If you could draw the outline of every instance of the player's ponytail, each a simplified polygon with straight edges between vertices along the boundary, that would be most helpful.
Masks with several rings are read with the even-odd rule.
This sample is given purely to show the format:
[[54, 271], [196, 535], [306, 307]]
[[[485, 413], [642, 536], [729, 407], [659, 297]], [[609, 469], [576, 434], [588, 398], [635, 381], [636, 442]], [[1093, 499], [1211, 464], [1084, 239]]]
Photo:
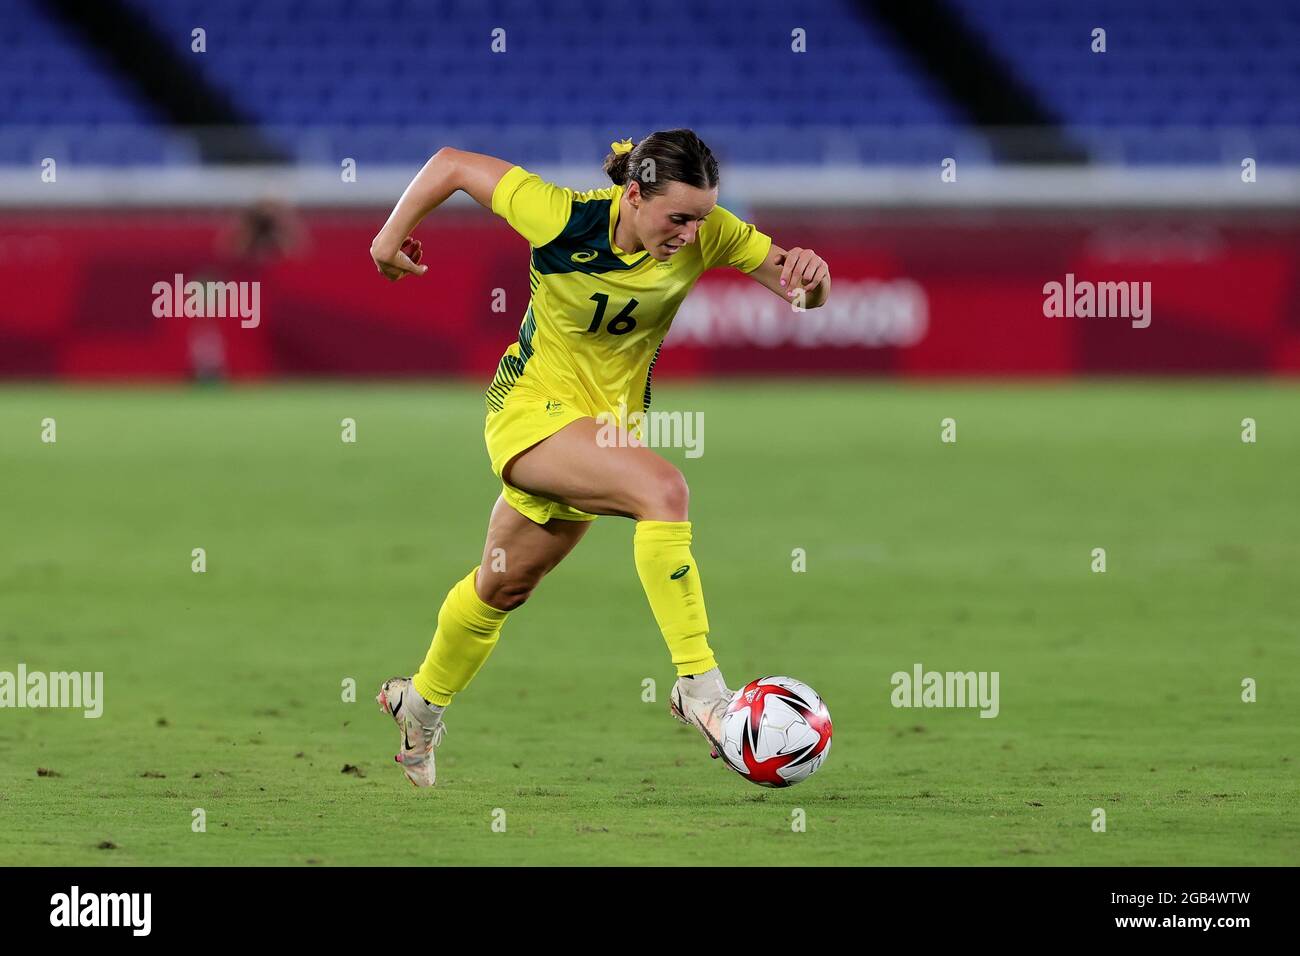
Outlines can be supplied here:
[[635, 178], [643, 195], [652, 196], [662, 192], [666, 183], [677, 181], [700, 189], [709, 189], [719, 185], [718, 164], [711, 151], [692, 130], [682, 128], [652, 133], [636, 144], [627, 139], [610, 144], [612, 150], [605, 159], [604, 168], [615, 185], [626, 186]]
[[611, 151], [606, 157], [604, 163], [605, 171], [616, 185], [625, 185], [627, 181], [627, 172], [631, 155], [635, 147], [628, 138], [611, 144]]

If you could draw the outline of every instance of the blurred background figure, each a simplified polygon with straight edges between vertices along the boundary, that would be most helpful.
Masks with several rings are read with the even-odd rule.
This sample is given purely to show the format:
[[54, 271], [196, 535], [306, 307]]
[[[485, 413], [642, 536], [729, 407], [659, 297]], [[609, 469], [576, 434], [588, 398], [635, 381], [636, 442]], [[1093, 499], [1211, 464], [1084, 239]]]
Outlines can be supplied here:
[[219, 251], [236, 260], [252, 263], [262, 263], [298, 253], [303, 242], [302, 230], [297, 215], [291, 206], [277, 199], [270, 198], [259, 201], [241, 212], [232, 229], [220, 238]]

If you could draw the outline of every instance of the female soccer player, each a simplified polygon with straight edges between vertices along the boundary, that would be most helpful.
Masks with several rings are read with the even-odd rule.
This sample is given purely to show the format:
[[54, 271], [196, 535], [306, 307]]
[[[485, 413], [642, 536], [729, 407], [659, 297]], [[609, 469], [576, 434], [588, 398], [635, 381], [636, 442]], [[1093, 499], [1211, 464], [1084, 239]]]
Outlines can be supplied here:
[[486, 445], [503, 492], [492, 510], [481, 563], [452, 587], [441, 607], [430, 649], [414, 677], [385, 681], [376, 700], [395, 720], [403, 736], [396, 760], [416, 787], [435, 783], [434, 749], [444, 738], [444, 710], [469, 683], [496, 645], [503, 623], [580, 540], [597, 514], [633, 518], [635, 566], [679, 677], [669, 697], [672, 716], [699, 729], [719, 753], [721, 717], [731, 696], [706, 638], [709, 630], [698, 569], [692, 556], [687, 484], [679, 470], [626, 431], [630, 416], [650, 405], [652, 369], [673, 316], [702, 272], [721, 265], [737, 268], [792, 304], [814, 309], [826, 301], [831, 286], [827, 264], [811, 249], [783, 249], [718, 204], [718, 164], [708, 147], [689, 129], [676, 129], [614, 144], [604, 164], [613, 186], [577, 193], [495, 157], [443, 147], [417, 173], [372, 244], [371, 255], [380, 273], [390, 281], [427, 273], [419, 242], [409, 237], [417, 225], [459, 188], [504, 219], [531, 244], [531, 298], [515, 342], [506, 349], [486, 396]]

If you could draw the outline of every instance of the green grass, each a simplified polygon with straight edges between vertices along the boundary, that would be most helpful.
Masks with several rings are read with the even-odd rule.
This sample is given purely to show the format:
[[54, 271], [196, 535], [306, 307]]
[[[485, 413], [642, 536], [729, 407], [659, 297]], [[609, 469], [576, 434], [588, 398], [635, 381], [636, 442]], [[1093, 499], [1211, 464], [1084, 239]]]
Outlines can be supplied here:
[[[1300, 389], [1268, 383], [949, 385], [752, 383], [656, 389], [657, 407], [705, 413], [704, 457], [666, 453], [686, 471], [715, 648], [732, 684], [770, 672], [799, 676], [824, 694], [836, 723], [833, 755], [813, 780], [783, 792], [754, 788], [710, 759], [700, 740], [665, 713], [673, 674], [632, 565], [630, 522], [607, 517], [508, 622], [495, 655], [450, 712], [435, 791], [414, 791], [391, 762], [397, 734], [371, 700], [380, 680], [418, 665], [445, 590], [477, 562], [496, 489], [483, 447], [481, 386], [351, 386], [213, 390], [88, 390], [30, 387], [0, 389], [0, 669], [104, 671], [106, 712], [96, 721], [69, 710], [0, 709], [0, 864], [769, 864], [1293, 865], [1300, 861], [1300, 478]], [[892, 708], [889, 676], [920, 661], [927, 669], [1000, 671], [1001, 714]], [[957, 418], [958, 443], [939, 442], [939, 421]], [[1258, 419], [1258, 444], [1239, 441], [1244, 416]], [[357, 444], [339, 441], [342, 417], [358, 420]], [[1090, 573], [1092, 548], [1107, 548], [1108, 572]], [[57, 444], [39, 442], [44, 417], [57, 419]], [[1258, 681], [1258, 703], [1240, 701], [1242, 678]], [[190, 572], [194, 547], [207, 549], [207, 574]], [[792, 548], [807, 549], [807, 573], [791, 572]], [[1092, 808], [1106, 809], [1107, 833], [1091, 832]], [[641, 702], [643, 679], [657, 680], [658, 702]], [[191, 832], [192, 809], [206, 810], [207, 832]], [[807, 832], [791, 832], [792, 809], [806, 811]], [[344, 679], [356, 679], [357, 702], [340, 699]], [[506, 810], [506, 833], [492, 832], [493, 809]]]

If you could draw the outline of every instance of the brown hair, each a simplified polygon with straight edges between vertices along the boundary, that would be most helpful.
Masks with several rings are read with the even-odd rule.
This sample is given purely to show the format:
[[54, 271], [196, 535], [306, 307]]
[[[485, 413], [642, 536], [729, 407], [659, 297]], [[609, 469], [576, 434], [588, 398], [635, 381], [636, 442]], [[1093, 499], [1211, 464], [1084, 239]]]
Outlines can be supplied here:
[[627, 186], [634, 180], [638, 182], [644, 195], [651, 196], [659, 194], [666, 183], [676, 181], [696, 188], [707, 189], [717, 187], [719, 179], [718, 163], [711, 151], [692, 130], [682, 128], [654, 132], [636, 144], [630, 152], [608, 154], [604, 162], [604, 169], [616, 185]]

